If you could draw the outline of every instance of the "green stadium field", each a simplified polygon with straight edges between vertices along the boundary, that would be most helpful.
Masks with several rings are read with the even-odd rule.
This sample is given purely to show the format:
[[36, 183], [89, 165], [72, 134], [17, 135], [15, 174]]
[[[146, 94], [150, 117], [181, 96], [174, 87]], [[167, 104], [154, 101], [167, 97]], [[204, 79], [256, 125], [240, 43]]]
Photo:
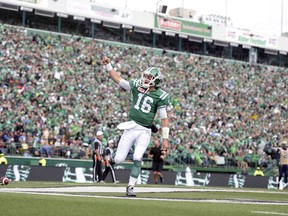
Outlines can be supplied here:
[[60, 216], [77, 216], [81, 215], [86, 216], [106, 215], [127, 216], [144, 216], [195, 215], [199, 216], [214, 215], [244, 216], [247, 215], [288, 215], [288, 190], [281, 191], [264, 189], [236, 189], [228, 188], [200, 187], [173, 187], [165, 185], [136, 185], [135, 190], [137, 198], [129, 198], [125, 196], [125, 190], [126, 184], [116, 184], [104, 183], [100, 184], [82, 183], [38, 182], [26, 181], [28, 182], [12, 182], [6, 186], [0, 186], [1, 208], [1, 215], [8, 216], [20, 215], [23, 216], [49, 216], [53, 215]]

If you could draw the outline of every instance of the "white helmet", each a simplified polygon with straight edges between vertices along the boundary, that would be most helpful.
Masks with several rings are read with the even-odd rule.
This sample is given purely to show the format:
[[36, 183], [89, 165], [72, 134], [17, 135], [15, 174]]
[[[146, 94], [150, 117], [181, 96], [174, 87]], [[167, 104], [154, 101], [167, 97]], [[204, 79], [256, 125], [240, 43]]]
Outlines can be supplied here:
[[142, 72], [140, 80], [140, 85], [144, 88], [148, 88], [153, 86], [157, 88], [158, 87], [160, 86], [161, 81], [163, 78], [163, 76], [159, 69], [155, 67], [150, 67], [143, 72]]

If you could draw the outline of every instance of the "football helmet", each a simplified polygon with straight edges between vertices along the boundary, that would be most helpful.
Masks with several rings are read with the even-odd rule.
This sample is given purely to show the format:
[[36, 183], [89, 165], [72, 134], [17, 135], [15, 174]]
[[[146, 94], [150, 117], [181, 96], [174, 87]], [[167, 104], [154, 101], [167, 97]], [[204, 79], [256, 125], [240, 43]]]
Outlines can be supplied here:
[[140, 83], [143, 88], [148, 88], [153, 86], [157, 88], [158, 87], [160, 86], [161, 81], [163, 78], [163, 76], [159, 69], [155, 67], [149, 67], [141, 74]]

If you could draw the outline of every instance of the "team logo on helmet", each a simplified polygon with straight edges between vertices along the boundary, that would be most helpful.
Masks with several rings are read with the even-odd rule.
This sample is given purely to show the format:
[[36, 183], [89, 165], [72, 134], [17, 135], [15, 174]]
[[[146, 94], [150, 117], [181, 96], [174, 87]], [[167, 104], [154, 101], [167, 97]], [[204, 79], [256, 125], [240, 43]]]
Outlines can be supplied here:
[[162, 79], [163, 79], [163, 76], [158, 68], [154, 67], [150, 67], [143, 72], [142, 72], [140, 80], [140, 83], [143, 88], [148, 88], [153, 86], [155, 87], [159, 87]]

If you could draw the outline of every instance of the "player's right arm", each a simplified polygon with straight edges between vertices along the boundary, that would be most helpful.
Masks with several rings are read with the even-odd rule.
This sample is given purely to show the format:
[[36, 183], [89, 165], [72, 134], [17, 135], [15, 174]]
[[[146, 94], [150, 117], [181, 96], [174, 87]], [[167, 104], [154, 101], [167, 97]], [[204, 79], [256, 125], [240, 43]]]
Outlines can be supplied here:
[[114, 81], [115, 82], [118, 84], [119, 84], [121, 79], [122, 79], [120, 75], [120, 74], [117, 73], [112, 66], [110, 62], [110, 59], [105, 55], [102, 60], [102, 62], [106, 67], [107, 71], [108, 71], [110, 76]]
[[102, 62], [105, 66], [107, 71], [108, 71], [110, 76], [113, 80], [116, 83], [121, 87], [128, 91], [132, 90], [131, 89], [131, 88], [128, 81], [127, 81], [120, 76], [120, 74], [115, 71], [110, 62], [110, 59], [105, 55], [102, 60]]

